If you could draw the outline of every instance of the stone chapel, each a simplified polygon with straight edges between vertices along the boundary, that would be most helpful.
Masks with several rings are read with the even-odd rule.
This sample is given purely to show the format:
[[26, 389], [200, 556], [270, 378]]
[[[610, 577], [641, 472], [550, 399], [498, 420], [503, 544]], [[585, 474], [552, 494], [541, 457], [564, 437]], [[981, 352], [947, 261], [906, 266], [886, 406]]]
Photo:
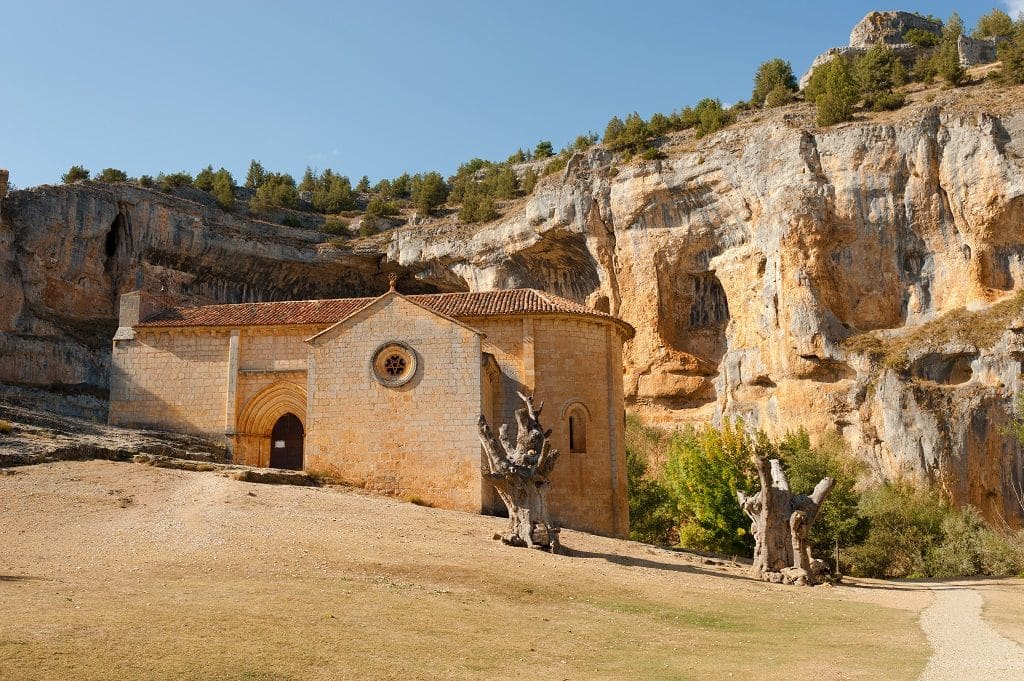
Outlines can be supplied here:
[[495, 429], [504, 422], [515, 428], [514, 412], [522, 405], [516, 392], [532, 393], [545, 404], [542, 420], [560, 454], [548, 498], [553, 520], [565, 527], [622, 537], [628, 536], [622, 346], [634, 334], [631, 326], [615, 317], [534, 289], [518, 289], [489, 292], [403, 295], [393, 288], [380, 297], [179, 307], [162, 305], [143, 292], [121, 295], [119, 326], [113, 340], [109, 422], [114, 425], [190, 433], [223, 443], [234, 462], [256, 466], [301, 469], [398, 496], [416, 496], [437, 507], [487, 513], [503, 513], [503, 504], [481, 475], [482, 454], [475, 423], [482, 412]]

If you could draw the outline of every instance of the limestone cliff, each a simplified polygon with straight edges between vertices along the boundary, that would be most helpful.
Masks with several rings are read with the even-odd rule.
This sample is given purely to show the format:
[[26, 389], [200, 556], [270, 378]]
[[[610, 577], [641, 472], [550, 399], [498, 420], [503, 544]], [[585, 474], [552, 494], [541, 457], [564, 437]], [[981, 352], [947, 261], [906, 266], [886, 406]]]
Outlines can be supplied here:
[[116, 292], [141, 287], [196, 301], [231, 301], [335, 296], [381, 292], [389, 270], [401, 273], [403, 290], [480, 290], [517, 286], [535, 286], [620, 315], [638, 329], [624, 360], [629, 405], [654, 423], [675, 424], [739, 416], [774, 435], [803, 426], [815, 433], [837, 428], [880, 479], [905, 476], [939, 485], [957, 500], [974, 502], [990, 519], [1024, 520], [1014, 489], [1022, 484], [1022, 454], [1000, 431], [1011, 395], [1021, 388], [1024, 330], [1014, 292], [1024, 286], [1024, 117], [1019, 111], [1022, 93], [975, 86], [972, 91], [917, 94], [907, 109], [825, 129], [815, 128], [811, 108], [800, 104], [754, 115], [699, 142], [682, 133], [665, 141], [666, 160], [623, 163], [602, 147], [574, 156], [562, 174], [543, 179], [531, 196], [506, 207], [502, 219], [472, 229], [442, 218], [331, 249], [313, 232], [270, 225], [144, 189], [89, 184], [16, 191], [3, 203], [0, 231], [0, 381], [103, 391]]

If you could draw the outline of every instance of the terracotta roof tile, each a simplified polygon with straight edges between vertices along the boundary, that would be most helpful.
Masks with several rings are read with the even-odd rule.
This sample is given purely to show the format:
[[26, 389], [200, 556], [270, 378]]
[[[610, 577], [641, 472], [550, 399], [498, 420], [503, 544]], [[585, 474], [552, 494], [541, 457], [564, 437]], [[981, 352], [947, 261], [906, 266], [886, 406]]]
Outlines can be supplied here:
[[[372, 302], [376, 298], [344, 298], [336, 299], [214, 305], [194, 307], [177, 307], [164, 310], [141, 321], [137, 326], [145, 328], [270, 326], [275, 325], [315, 325], [334, 324]], [[631, 335], [632, 328], [611, 315], [592, 310], [583, 305], [564, 298], [532, 289], [511, 289], [488, 292], [428, 294], [406, 296], [410, 299], [440, 314], [455, 318], [481, 317], [526, 314], [575, 314], [608, 319], [628, 327]]]

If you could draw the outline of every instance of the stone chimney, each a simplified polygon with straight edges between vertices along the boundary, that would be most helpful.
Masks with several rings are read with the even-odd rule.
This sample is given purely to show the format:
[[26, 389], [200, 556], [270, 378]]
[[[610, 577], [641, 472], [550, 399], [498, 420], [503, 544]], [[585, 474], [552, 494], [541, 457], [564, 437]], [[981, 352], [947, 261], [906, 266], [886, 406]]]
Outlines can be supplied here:
[[157, 298], [143, 291], [133, 291], [119, 295], [119, 325], [114, 337], [114, 341], [123, 340], [135, 339], [134, 326], [142, 320], [152, 316], [168, 307]]

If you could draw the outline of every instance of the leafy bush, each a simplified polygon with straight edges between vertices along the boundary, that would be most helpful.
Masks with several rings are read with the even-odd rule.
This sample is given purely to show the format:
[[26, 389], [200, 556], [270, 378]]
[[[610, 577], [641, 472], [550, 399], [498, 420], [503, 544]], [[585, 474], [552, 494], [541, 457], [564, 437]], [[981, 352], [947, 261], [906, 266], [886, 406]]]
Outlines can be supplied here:
[[90, 175], [90, 171], [82, 166], [80, 165], [74, 165], [60, 177], [63, 184], [69, 184], [84, 180], [88, 180]]
[[856, 489], [858, 480], [864, 472], [864, 466], [848, 453], [844, 441], [837, 433], [828, 434], [818, 447], [812, 447], [806, 430], [802, 429], [788, 435], [778, 444], [778, 455], [786, 470], [792, 491], [799, 494], [810, 494], [821, 479], [827, 476], [835, 479], [835, 484], [811, 529], [809, 537], [814, 554], [821, 558], [832, 554], [837, 543], [842, 550], [856, 545], [865, 538], [869, 522], [857, 512], [861, 494]]
[[155, 180], [152, 176], [148, 175], [141, 175], [138, 179], [139, 186], [146, 188], [151, 188], [155, 187]]
[[1000, 68], [992, 75], [992, 79], [999, 84], [1007, 86], [1024, 84], [1024, 23], [1015, 32], [1012, 38], [1000, 44], [997, 49], [998, 55], [1001, 62]]
[[567, 154], [560, 154], [545, 165], [543, 174], [546, 176], [563, 170], [567, 165], [569, 158]]
[[250, 203], [252, 209], [258, 211], [264, 211], [276, 208], [294, 208], [298, 203], [298, 195], [294, 179], [289, 174], [273, 173], [265, 173]]
[[[755, 74], [754, 86], [750, 101], [753, 106], [770, 106], [767, 101], [769, 93], [777, 89], [795, 93], [798, 88], [798, 84], [789, 62], [777, 58], [762, 63]], [[776, 96], [776, 100], [783, 96], [779, 92]]]
[[349, 221], [336, 217], [332, 216], [327, 218], [326, 218], [320, 229], [323, 233], [338, 236], [343, 236], [348, 234]]
[[370, 191], [370, 185], [368, 176], [364, 175], [360, 179], [355, 188], [355, 191], [361, 193], [366, 193]]
[[360, 221], [358, 232], [359, 236], [365, 237], [372, 236], [379, 233], [379, 228], [375, 217], [371, 215], [364, 215]]
[[533, 153], [533, 158], [540, 159], [548, 158], [554, 155], [554, 151], [551, 142], [546, 140], [541, 140], [536, 146]]
[[758, 485], [753, 456], [770, 451], [770, 444], [762, 434], [752, 436], [745, 432], [741, 421], [727, 422], [720, 430], [707, 426], [699, 429], [689, 428], [671, 440], [665, 471], [665, 483], [676, 505], [680, 546], [736, 555], [752, 555], [753, 539], [749, 532], [750, 521], [739, 507], [736, 490], [755, 491]]
[[429, 172], [424, 174], [417, 174], [412, 179], [411, 198], [419, 214], [428, 215], [447, 200], [450, 189], [439, 172]]
[[486, 222], [497, 218], [498, 214], [493, 199], [482, 190], [474, 187], [464, 195], [463, 202], [458, 214], [461, 222], [468, 223]]
[[122, 182], [126, 182], [128, 178], [127, 174], [121, 170], [113, 168], [105, 168], [94, 178], [96, 181], [108, 183]]
[[235, 180], [229, 171], [222, 167], [214, 174], [211, 191], [220, 206], [225, 209], [231, 208], [234, 203]]
[[197, 189], [208, 192], [212, 191], [213, 187], [215, 173], [211, 164], [206, 167], [198, 172], [193, 181], [193, 186]]
[[635, 416], [629, 415], [627, 419], [626, 434], [627, 476], [629, 493], [630, 539], [653, 544], [668, 544], [675, 524], [674, 507], [672, 496], [659, 477], [651, 473], [650, 458], [658, 455], [664, 446], [665, 434], [660, 430], [643, 426]]
[[889, 47], [882, 45], [875, 45], [865, 54], [854, 61], [852, 71], [860, 95], [863, 99], [865, 106], [876, 111], [896, 109], [903, 105], [905, 98], [893, 91], [906, 83], [907, 76], [901, 60]]
[[972, 34], [974, 38], [1003, 37], [1009, 37], [1013, 35], [1015, 31], [1015, 26], [1014, 22], [1006, 12], [994, 8], [991, 12], [979, 18], [978, 22]]
[[963, 24], [958, 14], [954, 13], [945, 25], [935, 53], [930, 57], [919, 59], [914, 68], [914, 77], [928, 83], [937, 77], [942, 78], [949, 86], [959, 86], [966, 82], [967, 78], [966, 70], [960, 65], [958, 42], [959, 37], [963, 32]]
[[940, 43], [940, 39], [939, 35], [921, 28], [912, 28], [904, 33], [903, 38], [906, 42], [920, 48], [932, 47]]
[[532, 168], [528, 168], [521, 181], [521, 188], [524, 193], [528, 195], [532, 193], [535, 188], [539, 178], [538, 173]]
[[780, 85], [773, 88], [766, 96], [764, 103], [764, 108], [774, 108], [791, 103], [795, 98], [795, 94], [792, 90]]
[[169, 191], [175, 188], [186, 187], [193, 185], [193, 177], [187, 172], [182, 171], [178, 172], [165, 174], [160, 172], [155, 180], [161, 191]]
[[314, 209], [323, 213], [334, 213], [355, 208], [356, 204], [355, 197], [349, 178], [338, 174], [330, 169], [326, 169], [318, 176], [307, 168], [308, 177], [304, 176], [304, 181], [312, 194], [311, 203]]
[[700, 101], [694, 109], [697, 119], [696, 134], [698, 138], [711, 134], [731, 124], [735, 118], [733, 112], [724, 109], [718, 99], [707, 98]]
[[302, 228], [303, 226], [302, 222], [296, 217], [291, 215], [287, 215], [281, 219], [281, 225], [293, 228]]
[[263, 167], [257, 160], [253, 159], [250, 163], [247, 173], [245, 187], [256, 190], [260, 188], [268, 178], [268, 174]]
[[399, 210], [397, 205], [394, 201], [390, 200], [383, 194], [375, 194], [368, 203], [366, 210], [367, 215], [383, 217], [384, 216], [393, 216], [398, 214]]
[[838, 56], [815, 69], [805, 90], [805, 97], [817, 105], [818, 125], [826, 126], [852, 119], [854, 106], [860, 98], [860, 94], [857, 82], [853, 76], [847, 58]]

